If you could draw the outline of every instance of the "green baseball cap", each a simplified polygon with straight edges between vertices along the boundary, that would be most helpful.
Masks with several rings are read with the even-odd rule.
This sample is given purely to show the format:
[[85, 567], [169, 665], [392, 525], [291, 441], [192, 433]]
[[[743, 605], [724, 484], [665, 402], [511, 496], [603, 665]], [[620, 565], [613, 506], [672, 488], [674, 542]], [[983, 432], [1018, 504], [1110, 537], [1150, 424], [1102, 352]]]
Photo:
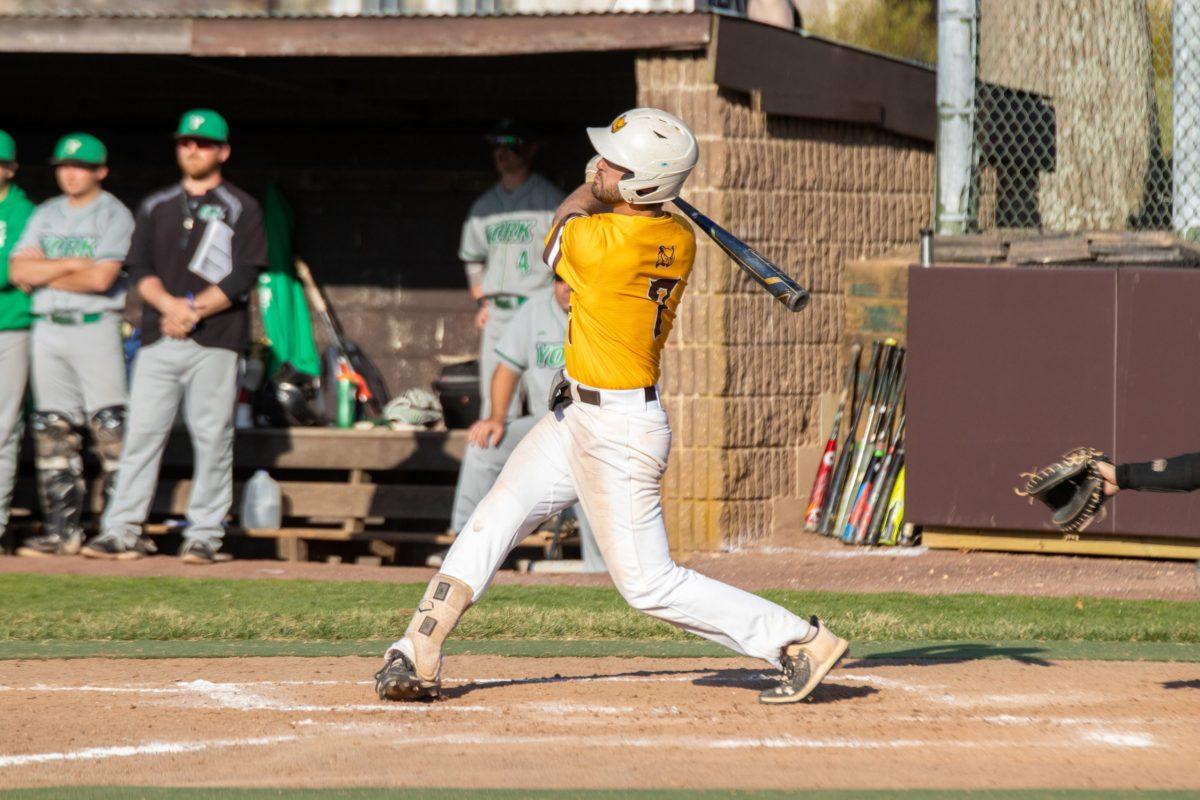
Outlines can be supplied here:
[[217, 111], [210, 109], [193, 109], [187, 111], [182, 115], [177, 129], [174, 135], [176, 139], [183, 138], [205, 139], [223, 143], [228, 141], [229, 130], [227, 122]]
[[107, 159], [107, 149], [98, 138], [86, 133], [71, 133], [62, 137], [55, 146], [51, 162], [53, 165], [72, 164], [91, 166], [105, 166]]
[[0, 162], [16, 162], [16, 149], [15, 142], [10, 134], [0, 129]]

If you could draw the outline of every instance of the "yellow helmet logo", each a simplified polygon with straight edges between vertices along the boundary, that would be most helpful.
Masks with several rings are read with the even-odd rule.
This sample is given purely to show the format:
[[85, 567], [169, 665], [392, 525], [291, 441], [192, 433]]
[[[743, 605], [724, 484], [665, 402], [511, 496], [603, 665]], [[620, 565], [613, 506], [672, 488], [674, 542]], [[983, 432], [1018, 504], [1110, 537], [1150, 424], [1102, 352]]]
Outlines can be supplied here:
[[626, 118], [622, 115], [614, 120], [611, 127], [611, 133], [616, 133], [622, 129], [626, 124]]

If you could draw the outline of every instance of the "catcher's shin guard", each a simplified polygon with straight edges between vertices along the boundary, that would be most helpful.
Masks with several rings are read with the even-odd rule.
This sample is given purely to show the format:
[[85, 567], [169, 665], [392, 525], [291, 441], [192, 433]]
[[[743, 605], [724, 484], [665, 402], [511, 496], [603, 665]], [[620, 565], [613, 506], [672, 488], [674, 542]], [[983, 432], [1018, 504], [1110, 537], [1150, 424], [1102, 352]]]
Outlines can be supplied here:
[[39, 411], [31, 414], [30, 423], [35, 445], [40, 505], [43, 513], [45, 534], [64, 542], [59, 552], [76, 554], [82, 544], [82, 529], [80, 524], [85, 496], [81, 453], [82, 438], [66, 414], [53, 411]]
[[411, 653], [396, 649], [389, 650], [386, 663], [376, 676], [376, 690], [381, 699], [395, 700], [436, 698], [440, 693], [440, 674], [443, 644], [473, 600], [473, 592], [467, 584], [448, 575], [437, 573], [431, 581], [405, 634], [402, 644], [408, 644]]
[[102, 479], [106, 506], [110, 500], [115, 486], [115, 479], [121, 455], [126, 416], [126, 406], [119, 405], [104, 408], [97, 411], [89, 418], [88, 422], [96, 452], [100, 459]]

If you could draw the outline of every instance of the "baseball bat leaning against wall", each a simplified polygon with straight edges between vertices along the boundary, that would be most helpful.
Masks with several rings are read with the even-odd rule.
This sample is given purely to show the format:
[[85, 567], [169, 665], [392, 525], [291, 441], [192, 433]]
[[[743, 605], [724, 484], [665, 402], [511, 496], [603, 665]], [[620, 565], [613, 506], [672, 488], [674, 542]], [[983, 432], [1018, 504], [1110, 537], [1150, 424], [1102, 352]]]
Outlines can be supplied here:
[[795, 312], [804, 309], [810, 301], [809, 292], [767, 259], [681, 198], [675, 198], [675, 205], [696, 224], [744, 271], [791, 311]]
[[842, 495], [854, 448], [854, 441], [858, 431], [863, 410], [876, 390], [880, 364], [882, 363], [883, 343], [878, 340], [874, 342], [868, 375], [852, 405], [853, 411], [850, 424], [846, 431], [844, 440], [838, 452], [827, 497], [822, 510], [817, 530], [822, 535], [832, 535], [837, 507]]
[[854, 384], [857, 377], [862, 347], [854, 343], [852, 350], [846, 377], [834, 418], [832, 429], [820, 462], [810, 495], [810, 502], [806, 511], [804, 527], [806, 531], [817, 531], [820, 521], [821, 513], [828, 496], [829, 485], [831, 480], [842, 418], [848, 397], [853, 401]]

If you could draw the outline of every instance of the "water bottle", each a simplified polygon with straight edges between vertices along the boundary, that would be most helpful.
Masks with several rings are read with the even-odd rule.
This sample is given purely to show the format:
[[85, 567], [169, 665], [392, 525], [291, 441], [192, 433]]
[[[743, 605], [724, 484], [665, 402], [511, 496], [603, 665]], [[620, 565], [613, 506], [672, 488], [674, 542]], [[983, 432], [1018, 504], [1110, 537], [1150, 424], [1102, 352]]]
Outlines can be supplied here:
[[345, 429], [352, 428], [357, 418], [357, 387], [347, 368], [343, 365], [339, 373], [337, 384], [337, 398], [336, 427]]
[[259, 469], [245, 485], [243, 493], [240, 519], [243, 528], [275, 530], [280, 528], [282, 523], [281, 492], [279, 485], [266, 471]]

